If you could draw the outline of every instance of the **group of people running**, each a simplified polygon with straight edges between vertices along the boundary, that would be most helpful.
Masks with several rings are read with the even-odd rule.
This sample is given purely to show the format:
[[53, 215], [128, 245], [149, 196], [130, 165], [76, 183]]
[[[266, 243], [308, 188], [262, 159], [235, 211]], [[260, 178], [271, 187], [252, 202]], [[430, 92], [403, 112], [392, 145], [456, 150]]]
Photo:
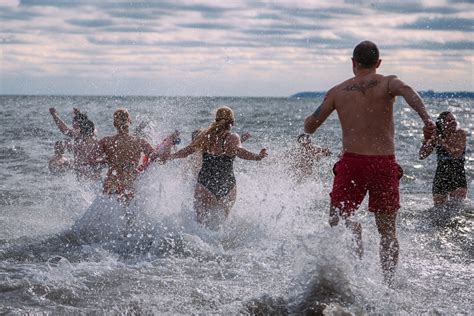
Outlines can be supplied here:
[[[385, 283], [391, 284], [398, 261], [399, 247], [396, 231], [396, 220], [399, 203], [399, 181], [403, 173], [395, 158], [393, 106], [396, 96], [402, 96], [408, 104], [419, 116], [424, 124], [423, 132], [424, 138], [420, 151], [420, 159], [425, 159], [435, 148], [438, 156], [438, 165], [433, 186], [434, 204], [439, 207], [450, 198], [462, 199], [466, 197], [467, 187], [464, 165], [464, 159], [467, 133], [458, 127], [451, 112], [443, 112], [434, 123], [428, 114], [422, 100], [414, 90], [394, 75], [384, 76], [375, 72], [381, 63], [377, 46], [373, 42], [363, 41], [354, 48], [352, 59], [353, 77], [335, 86], [328, 91], [321, 105], [305, 119], [304, 126], [305, 133], [299, 136], [303, 160], [310, 161], [315, 157], [330, 155], [330, 150], [311, 146], [309, 135], [314, 133], [335, 109], [338, 115], [342, 130], [342, 153], [333, 170], [335, 176], [330, 197], [329, 224], [334, 227], [342, 219], [354, 235], [356, 251], [359, 256], [363, 255], [361, 225], [350, 218], [369, 194], [368, 208], [374, 215], [377, 228], [380, 235], [380, 256]], [[233, 169], [234, 158], [259, 161], [268, 156], [265, 148], [258, 153], [253, 153], [243, 148], [241, 138], [230, 130], [235, 123], [234, 112], [228, 107], [217, 108], [214, 122], [207, 128], [196, 132], [190, 144], [172, 154], [171, 148], [178, 138], [178, 133], [171, 134], [156, 150], [145, 139], [129, 134], [131, 118], [127, 110], [119, 109], [114, 114], [114, 125], [117, 131], [115, 135], [96, 140], [93, 124], [81, 111], [74, 110], [73, 128], [69, 129], [54, 109], [49, 110], [60, 130], [72, 139], [72, 145], [54, 148], [72, 147], [75, 158], [72, 168], [81, 172], [86, 165], [91, 169], [84, 174], [93, 178], [99, 176], [100, 166], [107, 166], [108, 170], [103, 186], [104, 194], [117, 195], [125, 204], [133, 198], [134, 183], [139, 173], [141, 157], [145, 155], [152, 161], [157, 160], [162, 162], [185, 157], [197, 152], [201, 153], [202, 161], [195, 188], [194, 205], [198, 222], [203, 223], [219, 209], [227, 216], [236, 199], [236, 182]]]

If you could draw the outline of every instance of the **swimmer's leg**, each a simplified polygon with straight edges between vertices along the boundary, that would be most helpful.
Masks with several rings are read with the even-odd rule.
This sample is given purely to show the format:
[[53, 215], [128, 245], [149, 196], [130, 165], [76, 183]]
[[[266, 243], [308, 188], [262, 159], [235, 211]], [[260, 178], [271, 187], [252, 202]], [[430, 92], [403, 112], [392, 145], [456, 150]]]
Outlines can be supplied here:
[[467, 195], [467, 188], [457, 188], [449, 194], [451, 199], [458, 201], [462, 201], [466, 199]]
[[433, 194], [433, 198], [434, 206], [435, 208], [440, 207], [445, 204], [448, 200], [448, 194]]
[[344, 216], [343, 214], [343, 218], [345, 218], [345, 224], [348, 229], [352, 232], [355, 245], [355, 252], [359, 258], [360, 259], [362, 259], [363, 253], [362, 232], [362, 228], [361, 224], [357, 222], [350, 219], [349, 216]]
[[236, 200], [237, 192], [236, 186], [234, 186], [234, 188], [224, 197], [218, 201], [218, 207], [223, 210], [224, 210], [225, 214], [225, 219], [226, 217], [226, 220], [230, 213], [230, 211], [234, 205]]
[[197, 183], [195, 188], [194, 201], [194, 208], [196, 212], [197, 217], [197, 221], [202, 224], [206, 221], [210, 209], [214, 208], [218, 203], [217, 199], [214, 194], [213, 194], [208, 190], [201, 184]]
[[355, 252], [360, 259], [362, 258], [363, 254], [362, 232], [362, 228], [361, 224], [357, 222], [350, 219], [350, 214], [344, 213], [332, 205], [329, 212], [330, 216], [329, 223], [331, 227], [338, 225], [340, 215], [345, 221], [346, 228], [350, 229], [353, 235], [353, 239], [355, 244]]
[[395, 212], [391, 213], [375, 212], [375, 219], [378, 231], [380, 235], [380, 257], [384, 278], [384, 282], [390, 286], [393, 284], [393, 280], [399, 256], [399, 245], [396, 233], [396, 219], [397, 213]]

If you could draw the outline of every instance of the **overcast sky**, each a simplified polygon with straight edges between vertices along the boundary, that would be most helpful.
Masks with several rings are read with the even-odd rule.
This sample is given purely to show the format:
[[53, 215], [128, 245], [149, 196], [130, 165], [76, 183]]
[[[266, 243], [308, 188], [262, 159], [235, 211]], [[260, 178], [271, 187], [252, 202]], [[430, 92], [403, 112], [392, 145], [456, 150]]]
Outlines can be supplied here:
[[302, 91], [323, 91], [352, 75], [350, 59], [353, 47], [362, 40], [373, 40], [380, 48], [382, 63], [379, 73], [395, 74], [418, 90], [453, 91], [473, 91], [474, 1], [434, 0], [419, 1], [373, 0], [336, 0], [252, 1], [238, 0], [190, 1], [183, 0], [155, 1], [27, 0], [0, 0], [0, 94], [149, 95], [260, 96], [285, 96]]

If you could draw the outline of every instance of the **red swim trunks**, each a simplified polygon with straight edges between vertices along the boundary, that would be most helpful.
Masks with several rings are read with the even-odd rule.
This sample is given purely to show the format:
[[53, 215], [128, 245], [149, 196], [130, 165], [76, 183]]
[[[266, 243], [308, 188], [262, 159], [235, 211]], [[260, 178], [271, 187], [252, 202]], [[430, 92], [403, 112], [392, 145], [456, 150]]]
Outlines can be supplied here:
[[399, 199], [399, 180], [403, 174], [403, 171], [396, 161], [394, 155], [378, 156], [380, 155], [364, 155], [349, 153], [345, 153], [342, 158], [334, 166], [333, 171], [335, 175], [332, 192], [330, 193], [331, 199], [331, 205], [341, 210], [341, 212], [347, 215], [351, 215], [359, 207], [368, 191], [369, 194], [369, 211], [374, 212], [386, 212], [390, 213], [395, 212], [400, 208]]

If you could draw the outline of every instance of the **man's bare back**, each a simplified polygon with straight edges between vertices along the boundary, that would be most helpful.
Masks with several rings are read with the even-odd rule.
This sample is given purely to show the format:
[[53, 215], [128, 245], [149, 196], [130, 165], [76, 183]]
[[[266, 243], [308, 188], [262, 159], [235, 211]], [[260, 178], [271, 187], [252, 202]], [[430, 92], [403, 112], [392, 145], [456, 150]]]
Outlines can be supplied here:
[[407, 102], [422, 118], [426, 125], [431, 123], [430, 119], [425, 110], [422, 101], [414, 90], [405, 84], [395, 76], [384, 76], [371, 71], [363, 70], [358, 72], [356, 76], [345, 81], [329, 90], [321, 106], [305, 121], [305, 132], [313, 133], [330, 114], [333, 110], [337, 111], [342, 130], [342, 151], [367, 155], [394, 155], [394, 134], [393, 107], [396, 96], [403, 96]]
[[343, 151], [361, 154], [372, 155], [386, 155], [394, 153], [394, 135], [393, 106], [395, 98], [389, 91], [390, 80], [395, 76], [386, 76], [375, 74], [369, 74], [364, 76], [357, 76], [345, 81], [336, 87], [330, 92], [334, 94], [334, 106], [340, 119], [343, 135]]
[[329, 213], [329, 223], [332, 227], [338, 224], [340, 215], [345, 221], [345, 225], [354, 233], [357, 254], [361, 257], [363, 253], [361, 224], [350, 219], [351, 215], [358, 209], [366, 195], [369, 194], [368, 210], [374, 213], [376, 225], [381, 237], [380, 242], [380, 256], [385, 283], [392, 284], [399, 253], [399, 246], [396, 234], [396, 221], [397, 211], [400, 207], [399, 200], [399, 180], [402, 175], [401, 167], [397, 164], [395, 158], [393, 108], [396, 96], [403, 96], [408, 105], [416, 111], [425, 125], [426, 134], [432, 134], [434, 125], [426, 110], [422, 100], [414, 90], [395, 76], [384, 76], [376, 73], [376, 69], [381, 65], [378, 49], [374, 43], [365, 41], [357, 45], [354, 50], [352, 60], [353, 71], [355, 76], [330, 89], [322, 103], [314, 113], [306, 118], [304, 126], [306, 133], [314, 133], [334, 110], [337, 112], [342, 130], [342, 157], [334, 166], [333, 170], [335, 175], [331, 195], [331, 205]]

